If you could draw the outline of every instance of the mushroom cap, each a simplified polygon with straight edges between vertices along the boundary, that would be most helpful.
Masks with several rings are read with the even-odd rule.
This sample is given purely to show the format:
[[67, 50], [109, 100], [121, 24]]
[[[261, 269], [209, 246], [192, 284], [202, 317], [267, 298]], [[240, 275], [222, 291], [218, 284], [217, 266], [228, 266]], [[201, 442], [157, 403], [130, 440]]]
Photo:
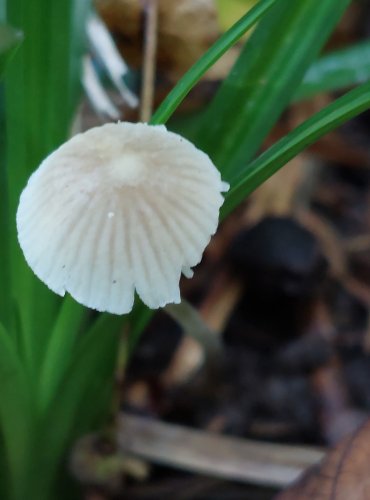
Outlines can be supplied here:
[[221, 180], [219, 172], [206, 154], [196, 148], [193, 144], [162, 126], [121, 122], [97, 127], [75, 136], [46, 158], [30, 178], [21, 196], [17, 214], [18, 238], [28, 264], [39, 278], [54, 292], [63, 296], [67, 290], [76, 301], [93, 309], [119, 314], [127, 313], [132, 309], [135, 289], [144, 303], [153, 308], [180, 302], [179, 280], [182, 272], [188, 277], [192, 276], [191, 268], [200, 262], [204, 250], [218, 225], [219, 210], [224, 200], [221, 192], [228, 188]]

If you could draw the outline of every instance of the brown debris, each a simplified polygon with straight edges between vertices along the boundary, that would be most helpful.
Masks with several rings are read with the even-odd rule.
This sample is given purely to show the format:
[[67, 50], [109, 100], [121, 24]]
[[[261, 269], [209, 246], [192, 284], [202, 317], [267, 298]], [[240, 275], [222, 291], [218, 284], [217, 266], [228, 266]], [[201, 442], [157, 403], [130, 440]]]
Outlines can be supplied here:
[[118, 440], [120, 452], [124, 454], [129, 453], [146, 460], [207, 475], [212, 477], [233, 479], [245, 482], [253, 482], [266, 485], [279, 486], [285, 485], [298, 476], [304, 468], [322, 459], [322, 451], [316, 448], [300, 447], [255, 442], [237, 439], [160, 422], [150, 419], [122, 414], [119, 421]]
[[345, 439], [341, 443], [328, 453], [321, 466], [317, 466], [310, 470], [293, 486], [276, 497], [276, 500], [306, 500], [310, 499], [321, 500], [368, 500], [370, 496], [369, 465], [370, 459], [370, 450], [369, 446], [370, 438], [370, 421], [366, 421], [368, 422], [356, 432]]
[[[217, 38], [219, 34], [216, 6], [212, 0], [159, 0], [158, 37], [158, 68], [161, 73], [165, 73], [173, 79], [177, 79], [204, 53]], [[95, 0], [96, 8], [109, 28], [116, 36], [123, 55], [129, 65], [135, 68], [140, 68], [142, 64], [142, 41], [143, 29], [142, 22], [144, 1], [136, 0]]]

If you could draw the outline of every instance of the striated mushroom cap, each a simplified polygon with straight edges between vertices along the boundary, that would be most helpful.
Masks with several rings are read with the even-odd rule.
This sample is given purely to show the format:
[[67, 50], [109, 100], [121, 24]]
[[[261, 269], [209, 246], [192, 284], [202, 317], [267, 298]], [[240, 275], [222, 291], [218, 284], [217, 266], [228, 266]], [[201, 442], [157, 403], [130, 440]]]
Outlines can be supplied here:
[[166, 130], [165, 126], [153, 126], [141, 123], [116, 123], [94, 128], [75, 136], [46, 158], [30, 178], [21, 196], [17, 214], [18, 238], [28, 264], [39, 278], [55, 293], [63, 296], [67, 290], [76, 301], [91, 308], [123, 315], [132, 309], [135, 289], [145, 304], [152, 308], [180, 302], [179, 280], [182, 272], [188, 277], [192, 276], [191, 268], [200, 262], [204, 250], [216, 230], [223, 197], [220, 193], [228, 189], [209, 157], [184, 138]]

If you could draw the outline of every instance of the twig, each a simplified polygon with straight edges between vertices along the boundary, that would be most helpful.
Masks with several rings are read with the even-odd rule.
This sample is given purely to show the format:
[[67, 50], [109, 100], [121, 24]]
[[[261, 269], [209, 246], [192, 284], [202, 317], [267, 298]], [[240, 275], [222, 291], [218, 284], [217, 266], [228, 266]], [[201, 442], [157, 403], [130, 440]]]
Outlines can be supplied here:
[[148, 122], [151, 118], [153, 107], [154, 92], [155, 84], [156, 61], [158, 26], [158, 0], [146, 0], [144, 8], [145, 18], [144, 56], [143, 57], [143, 74], [141, 94], [140, 121], [144, 122]]
[[297, 478], [306, 468], [318, 463], [325, 456], [322, 449], [310, 447], [281, 445], [269, 443], [260, 443], [242, 439], [227, 437], [152, 420], [147, 418], [121, 414], [118, 423], [118, 440], [119, 451], [124, 454], [131, 453], [145, 460], [219, 478], [278, 487], [285, 487]]

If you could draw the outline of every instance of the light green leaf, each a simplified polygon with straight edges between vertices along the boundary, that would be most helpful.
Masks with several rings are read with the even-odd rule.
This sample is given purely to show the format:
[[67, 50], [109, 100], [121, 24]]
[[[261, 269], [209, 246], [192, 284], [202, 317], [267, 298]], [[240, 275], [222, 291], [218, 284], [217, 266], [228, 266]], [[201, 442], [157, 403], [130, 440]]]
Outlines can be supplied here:
[[364, 83], [370, 79], [370, 42], [366, 41], [336, 52], [330, 53], [322, 57], [311, 66], [306, 74], [302, 83], [294, 97], [294, 101], [308, 98], [318, 93], [344, 89], [359, 84]]

